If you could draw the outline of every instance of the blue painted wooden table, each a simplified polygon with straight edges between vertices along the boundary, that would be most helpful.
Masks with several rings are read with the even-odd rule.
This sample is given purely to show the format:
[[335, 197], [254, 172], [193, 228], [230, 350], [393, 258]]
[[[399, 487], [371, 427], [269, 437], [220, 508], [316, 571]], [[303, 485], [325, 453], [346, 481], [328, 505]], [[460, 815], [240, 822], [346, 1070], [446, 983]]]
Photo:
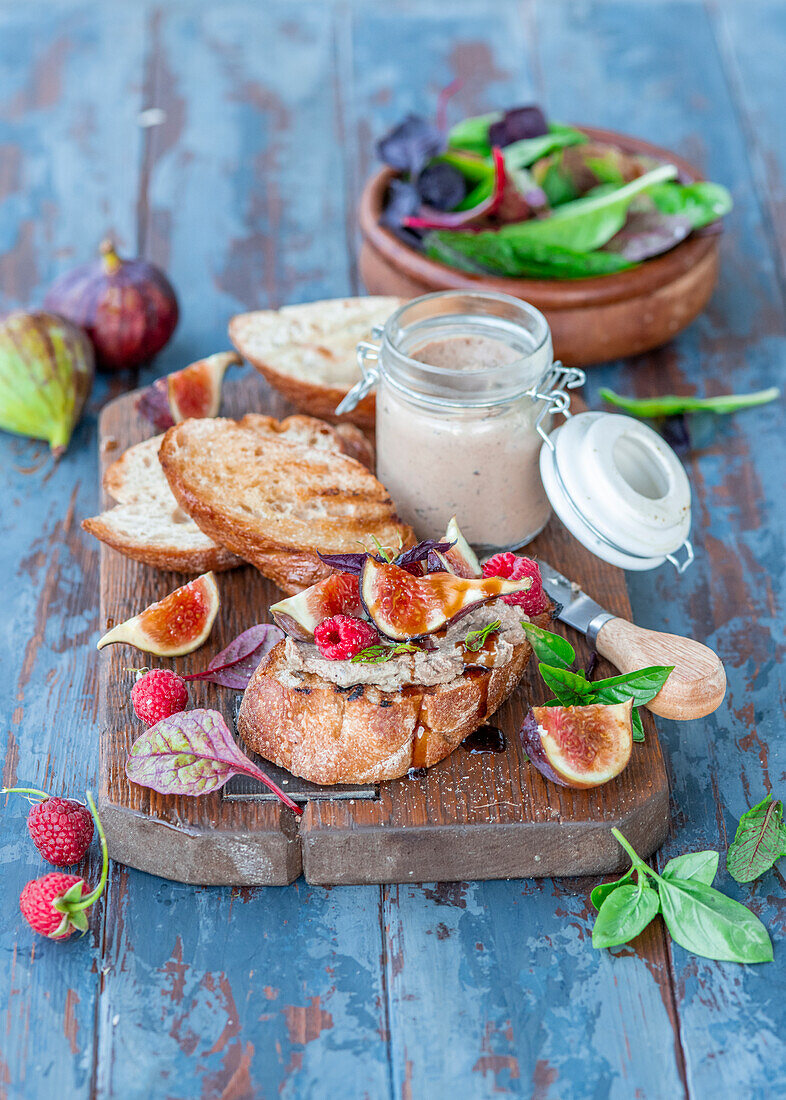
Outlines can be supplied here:
[[[668, 349], [592, 372], [589, 400], [603, 383], [628, 393], [751, 391], [783, 378], [786, 359], [786, 120], [786, 7], [766, 0], [663, 0], [387, 0], [74, 3], [0, 0], [0, 309], [39, 303], [52, 276], [89, 255], [105, 232], [166, 266], [181, 296], [182, 321], [173, 342], [142, 381], [226, 346], [226, 322], [233, 311], [357, 292], [354, 206], [373, 159], [372, 140], [407, 110], [428, 111], [441, 87], [461, 75], [460, 109], [470, 112], [536, 98], [556, 117], [624, 130], [680, 151], [733, 191], [719, 288], [707, 313]], [[722, 871], [719, 885], [759, 913], [775, 940], [775, 963], [755, 968], [701, 961], [668, 942], [658, 922], [632, 945], [611, 954], [592, 951], [589, 880], [550, 880], [356, 888], [194, 889], [112, 865], [109, 888], [85, 938], [59, 945], [33, 936], [16, 909], [20, 888], [43, 870], [24, 828], [25, 802], [13, 798], [3, 810], [0, 852], [4, 920], [0, 929], [0, 1097], [241, 1098], [259, 1097], [480, 1098], [776, 1097], [786, 1094], [786, 905], [781, 871], [741, 888]], [[786, 432], [781, 405], [727, 419], [712, 445], [688, 463], [695, 494], [696, 565], [680, 580], [669, 568], [629, 578], [634, 610], [642, 625], [697, 635], [721, 652], [730, 678], [727, 701], [704, 722], [660, 725], [671, 768], [674, 828], [658, 862], [687, 849], [726, 847], [738, 816], [771, 789], [786, 794], [782, 712]], [[97, 510], [96, 414], [102, 403], [138, 379], [101, 379], [68, 454], [56, 468], [37, 443], [2, 435], [0, 758], [3, 779], [78, 794], [97, 779], [97, 552], [78, 521]]]

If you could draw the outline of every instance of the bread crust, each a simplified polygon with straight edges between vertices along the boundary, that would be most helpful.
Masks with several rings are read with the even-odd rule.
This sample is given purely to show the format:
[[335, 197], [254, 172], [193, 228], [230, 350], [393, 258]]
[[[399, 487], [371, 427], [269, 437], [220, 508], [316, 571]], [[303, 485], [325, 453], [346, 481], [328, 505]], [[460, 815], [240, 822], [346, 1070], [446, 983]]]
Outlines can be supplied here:
[[[384, 538], [395, 533], [406, 547], [414, 540], [412, 530], [398, 520], [387, 492], [365, 468], [347, 454], [261, 439], [255, 447], [247, 446], [246, 436], [253, 424], [219, 419], [211, 421], [185, 421], [166, 432], [158, 456], [170, 488], [181, 507], [211, 539], [255, 566], [288, 594], [294, 594], [328, 576], [333, 571], [320, 560], [318, 550], [327, 553], [347, 549], [336, 536], [337, 531], [356, 548], [355, 542], [376, 533]], [[327, 523], [333, 533], [324, 535], [321, 546], [312, 528], [302, 538], [276, 537], [274, 524], [247, 513], [212, 483], [208, 484], [195, 473], [193, 454], [200, 449], [206, 433], [237, 440], [248, 460], [247, 470], [262, 454], [265, 468], [280, 470], [282, 479], [286, 481], [288, 468], [300, 470], [307, 481], [314, 462], [321, 466], [322, 480], [317, 482], [326, 502], [325, 509], [335, 511]], [[190, 430], [200, 431], [200, 443], [189, 443]], [[345, 493], [339, 486], [343, 476], [354, 483]], [[326, 482], [328, 464], [336, 479], [328, 486]], [[282, 502], [287, 494], [282, 488]], [[308, 526], [302, 521], [299, 530]]]
[[200, 550], [187, 550], [174, 545], [166, 546], [132, 542], [105, 521], [104, 517], [110, 517], [120, 509], [113, 510], [81, 521], [82, 528], [108, 546], [127, 557], [160, 570], [191, 574], [201, 574], [207, 572], [224, 572], [245, 564], [242, 559], [222, 546], [216, 545]]
[[497, 710], [515, 689], [533, 651], [527, 642], [517, 644], [508, 663], [493, 669], [469, 669], [451, 682], [430, 687], [412, 686], [397, 692], [384, 692], [370, 685], [341, 688], [314, 674], [303, 674], [293, 687], [280, 681], [285, 667], [285, 642], [279, 642], [257, 669], [244, 694], [238, 719], [238, 731], [247, 747], [301, 778], [323, 785], [378, 782], [404, 776], [411, 767], [430, 767], [443, 759]]
[[[334, 412], [349, 390], [329, 387], [281, 373], [262, 360], [246, 352], [245, 357], [270, 385], [296, 407], [309, 415], [334, 423], [351, 423], [363, 429], [373, 429], [376, 422], [376, 396], [373, 391], [365, 396], [353, 410], [339, 417]], [[232, 327], [230, 322], [230, 339], [232, 339]]]
[[365, 428], [373, 428], [375, 421], [375, 395], [370, 393], [350, 412], [338, 418], [334, 410], [360, 375], [356, 366], [355, 349], [358, 341], [370, 339], [373, 327], [383, 323], [405, 299], [385, 296], [366, 296], [357, 298], [334, 299], [284, 307], [278, 310], [255, 311], [234, 316], [229, 322], [229, 337], [232, 344], [266, 379], [271, 385], [304, 412], [332, 422], [350, 422]]

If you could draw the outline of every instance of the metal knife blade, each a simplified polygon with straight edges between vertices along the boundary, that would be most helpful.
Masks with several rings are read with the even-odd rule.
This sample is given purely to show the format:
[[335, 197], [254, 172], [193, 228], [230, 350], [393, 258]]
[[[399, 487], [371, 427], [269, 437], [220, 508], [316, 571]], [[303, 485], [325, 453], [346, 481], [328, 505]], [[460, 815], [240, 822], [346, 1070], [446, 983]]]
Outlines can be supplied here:
[[594, 644], [599, 631], [604, 624], [616, 616], [607, 611], [585, 593], [577, 583], [571, 581], [541, 559], [536, 559], [539, 566], [544, 588], [547, 594], [561, 608], [556, 615], [559, 619], [587, 636], [589, 641]]

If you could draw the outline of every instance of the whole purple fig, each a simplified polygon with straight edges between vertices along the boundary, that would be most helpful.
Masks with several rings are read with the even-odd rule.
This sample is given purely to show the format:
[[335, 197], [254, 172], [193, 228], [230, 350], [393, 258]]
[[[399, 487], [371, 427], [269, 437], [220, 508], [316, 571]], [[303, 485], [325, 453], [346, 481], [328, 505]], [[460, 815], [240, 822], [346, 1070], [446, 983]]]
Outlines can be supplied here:
[[160, 269], [142, 259], [120, 259], [111, 240], [106, 240], [100, 245], [101, 257], [61, 275], [52, 285], [44, 300], [46, 308], [58, 313], [86, 331], [94, 347], [99, 370], [113, 372], [139, 366], [149, 361], [169, 340], [177, 324], [179, 312], [176, 295], [169, 281]]

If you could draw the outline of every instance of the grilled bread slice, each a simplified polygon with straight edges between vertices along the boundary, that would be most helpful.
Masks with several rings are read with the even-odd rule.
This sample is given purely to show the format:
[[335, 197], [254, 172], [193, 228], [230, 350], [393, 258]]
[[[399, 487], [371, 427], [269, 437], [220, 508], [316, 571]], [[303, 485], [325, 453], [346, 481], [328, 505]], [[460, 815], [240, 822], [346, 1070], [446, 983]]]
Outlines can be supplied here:
[[[341, 688], [314, 673], [300, 673], [295, 681], [288, 671], [285, 656], [286, 640], [277, 644], [256, 670], [244, 694], [238, 719], [238, 731], [247, 747], [298, 776], [319, 784], [379, 782], [404, 776], [411, 767], [430, 767], [449, 755], [465, 738], [485, 723], [515, 690], [532, 654], [528, 641], [516, 644], [507, 663], [491, 669], [473, 668], [447, 682], [432, 686], [409, 686], [403, 691], [384, 691], [370, 684]], [[549, 611], [533, 620], [546, 628], [552, 616]]]
[[[157, 456], [164, 435], [158, 435], [131, 447], [104, 472], [103, 487], [119, 505], [83, 522], [83, 528], [108, 545], [129, 557], [157, 568], [187, 573], [224, 571], [242, 564], [244, 560], [215, 542], [184, 512], [173, 495]], [[373, 448], [361, 431], [352, 425], [342, 425], [336, 428], [313, 418], [297, 415], [280, 422], [269, 416], [249, 414], [241, 422], [260, 437], [288, 440], [323, 450], [346, 453], [369, 465], [373, 464]]]
[[363, 547], [373, 548], [373, 539], [393, 548], [412, 543], [412, 530], [399, 520], [386, 490], [362, 464], [344, 454], [263, 436], [246, 420], [236, 421], [220, 418], [211, 420], [188, 420], [168, 430], [158, 455], [171, 489], [181, 506], [210, 538], [247, 560], [288, 593], [295, 593], [328, 575], [331, 570], [320, 560], [318, 553], [356, 552]]
[[[404, 302], [401, 298], [372, 296], [328, 300], [236, 315], [229, 323], [229, 337], [238, 352], [263, 374], [269, 383], [298, 407], [315, 416], [335, 420], [335, 408], [360, 377], [355, 348], [360, 341], [371, 338], [373, 326], [382, 324]], [[375, 395], [370, 394], [345, 418], [363, 427], [373, 426], [375, 417]]]

